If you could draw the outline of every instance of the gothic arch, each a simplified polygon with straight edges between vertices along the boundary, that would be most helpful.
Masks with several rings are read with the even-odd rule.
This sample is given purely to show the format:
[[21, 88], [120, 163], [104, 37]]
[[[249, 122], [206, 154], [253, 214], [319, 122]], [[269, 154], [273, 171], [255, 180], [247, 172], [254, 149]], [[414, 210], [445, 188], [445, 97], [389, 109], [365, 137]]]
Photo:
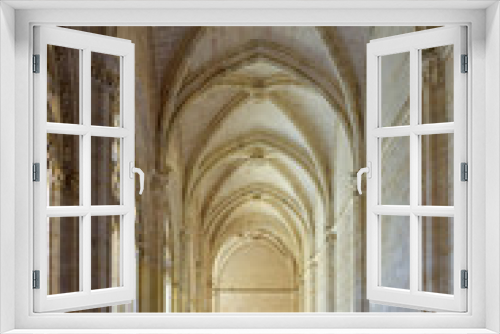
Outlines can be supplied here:
[[[166, 96], [158, 140], [159, 146], [164, 148], [158, 164], [170, 163], [177, 172], [181, 202], [180, 223], [184, 232], [179, 251], [184, 249], [182, 275], [196, 275], [197, 279], [188, 294], [196, 294], [196, 307], [207, 308], [207, 299], [212, 298], [209, 282], [214, 282], [213, 271], [218, 256], [230, 257], [243, 243], [236, 241], [238, 233], [242, 235], [256, 233], [276, 247], [281, 244], [294, 245], [297, 249], [293, 256], [298, 281], [302, 282], [301, 302], [308, 309], [316, 309], [316, 291], [317, 279], [327, 280], [322, 267], [315, 265], [319, 258], [329, 258], [318, 253], [331, 252], [325, 245], [328, 241], [328, 233], [336, 227], [333, 203], [336, 199], [332, 177], [336, 167], [336, 153], [332, 150], [339, 125], [348, 139], [345, 149], [350, 151], [348, 164], [352, 168], [359, 164], [360, 148], [363, 142], [360, 110], [355, 100], [356, 88], [352, 81], [351, 69], [339, 65], [349, 63], [329, 45], [331, 34], [328, 29], [316, 28], [320, 37], [317, 41], [326, 45], [329, 65], [318, 65], [292, 48], [266, 39], [253, 39], [236, 47], [230, 47], [222, 54], [190, 67], [198, 43], [203, 40], [207, 28], [199, 28], [184, 46], [185, 56], [180, 62]], [[267, 231], [244, 224], [245, 218], [252, 214], [252, 210], [242, 208], [259, 200], [280, 214], [278, 221], [288, 232], [281, 234], [276, 229]], [[267, 107], [288, 122], [275, 125], [283, 128], [282, 133], [271, 126], [262, 128], [258, 122], [241, 131], [230, 126], [235, 119], [241, 121], [241, 115], [254, 109], [262, 114]], [[303, 106], [287, 101], [287, 94], [292, 94], [296, 100], [305, 97]], [[313, 112], [324, 120], [317, 132], [313, 130], [318, 122], [312, 119]], [[268, 182], [263, 171], [276, 177]], [[234, 212], [243, 212], [238, 221]], [[353, 192], [342, 196], [353, 199]]]

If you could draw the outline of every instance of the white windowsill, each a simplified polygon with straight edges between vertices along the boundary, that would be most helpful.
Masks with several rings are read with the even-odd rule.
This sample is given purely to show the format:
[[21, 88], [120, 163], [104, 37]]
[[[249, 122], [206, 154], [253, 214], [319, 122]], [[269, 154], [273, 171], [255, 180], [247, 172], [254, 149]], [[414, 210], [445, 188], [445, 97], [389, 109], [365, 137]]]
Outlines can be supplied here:
[[[237, 329], [238, 334], [330, 334], [363, 334], [367, 333], [394, 334], [418, 334], [424, 333], [435, 334], [472, 334], [495, 333], [486, 329], [337, 329], [280, 329], [268, 330], [262, 329], [258, 330], [252, 329]], [[235, 333], [235, 329], [151, 329], [147, 330], [135, 329], [119, 329], [97, 330], [56, 329], [52, 330], [42, 329], [24, 329], [22, 330], [12, 330], [4, 333], [7, 334], [36, 334], [40, 333], [61, 334], [112, 334], [117, 333], [130, 334], [134, 333], [141, 334], [233, 334]]]

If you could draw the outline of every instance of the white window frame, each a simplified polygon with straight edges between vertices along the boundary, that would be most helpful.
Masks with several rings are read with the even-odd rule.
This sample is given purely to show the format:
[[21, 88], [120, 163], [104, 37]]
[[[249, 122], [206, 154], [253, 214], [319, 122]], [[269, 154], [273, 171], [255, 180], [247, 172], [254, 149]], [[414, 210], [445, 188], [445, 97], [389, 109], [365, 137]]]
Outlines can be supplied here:
[[[211, 1], [217, 8], [207, 9], [197, 9], [200, 3], [185, 1], [181, 3], [163, 3], [144, 1], [142, 5], [132, 1], [120, 4], [134, 9], [99, 10], [95, 8], [121, 6], [115, 2], [91, 1], [63, 5], [74, 8], [58, 9], [60, 2], [38, 1], [7, 1], [1, 4], [0, 27], [0, 56], [2, 75], [0, 83], [0, 146], [0, 181], [1, 231], [0, 266], [2, 273], [0, 280], [2, 330], [17, 329], [43, 329], [64, 328], [65, 334], [74, 329], [105, 328], [111, 329], [146, 328], [164, 328], [177, 333], [179, 328], [196, 328], [221, 333], [221, 328], [248, 328], [253, 333], [259, 328], [266, 328], [268, 332], [303, 332], [304, 327], [309, 332], [320, 332], [319, 328], [365, 328], [354, 332], [390, 332], [387, 328], [398, 328], [394, 333], [402, 333], [404, 328], [420, 328], [419, 332], [445, 332], [489, 333], [488, 329], [499, 331], [500, 290], [498, 283], [500, 275], [499, 246], [500, 197], [498, 168], [500, 161], [499, 111], [500, 67], [500, 12], [495, 2], [451, 2], [438, 0], [433, 2], [417, 1], [398, 1], [398, 9], [388, 9], [396, 4], [387, 1], [357, 2], [348, 1], [299, 3], [271, 1], [257, 5], [249, 0], [232, 4]], [[468, 246], [470, 279], [468, 292], [469, 308], [466, 314], [441, 313], [435, 314], [275, 314], [271, 315], [223, 314], [212, 315], [194, 314], [34, 314], [31, 285], [32, 205], [31, 161], [32, 153], [32, 106], [26, 97], [31, 95], [31, 63], [32, 27], [37, 24], [72, 25], [365, 25], [436, 25], [463, 24], [469, 27], [469, 54], [470, 59], [468, 132], [472, 134], [468, 142], [471, 159], [468, 188], [471, 198], [468, 204], [470, 242]], [[10, 203], [15, 205], [15, 211], [4, 210]], [[15, 203], [6, 199], [15, 192]], [[9, 180], [15, 168], [15, 182]], [[137, 11], [138, 6], [154, 8]], [[27, 9], [15, 11], [10, 6]], [[209, 4], [203, 2], [203, 8], [208, 8]], [[486, 183], [485, 172], [490, 172]], [[10, 224], [15, 217], [15, 228]]]

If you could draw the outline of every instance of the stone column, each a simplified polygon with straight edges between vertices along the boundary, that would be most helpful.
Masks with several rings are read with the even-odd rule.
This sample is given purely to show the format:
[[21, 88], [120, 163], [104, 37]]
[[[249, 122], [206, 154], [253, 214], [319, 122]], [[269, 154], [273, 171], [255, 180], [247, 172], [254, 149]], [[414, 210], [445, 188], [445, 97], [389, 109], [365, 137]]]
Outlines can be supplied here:
[[138, 265], [139, 269], [138, 284], [138, 308], [139, 312], [165, 312], [165, 288], [166, 262], [171, 260], [166, 258], [166, 238], [167, 227], [166, 224], [168, 220], [169, 206], [167, 194], [168, 180], [168, 173], [159, 173], [154, 170], [146, 174], [146, 182], [143, 194], [137, 204], [136, 211], [136, 242], [138, 249]]
[[336, 234], [333, 229], [327, 230], [326, 243], [326, 251], [328, 255], [326, 259], [327, 263], [327, 287], [328, 285], [327, 294], [327, 299], [326, 312], [335, 312], [335, 301], [336, 293], [335, 289], [336, 285], [335, 283], [336, 279], [336, 271], [335, 261], [336, 257], [335, 254]]
[[306, 266], [304, 272], [304, 288], [305, 292], [304, 301], [304, 306], [305, 306], [303, 311], [308, 312], [314, 312], [316, 308], [316, 273], [317, 265], [315, 261], [312, 259], [306, 263]]

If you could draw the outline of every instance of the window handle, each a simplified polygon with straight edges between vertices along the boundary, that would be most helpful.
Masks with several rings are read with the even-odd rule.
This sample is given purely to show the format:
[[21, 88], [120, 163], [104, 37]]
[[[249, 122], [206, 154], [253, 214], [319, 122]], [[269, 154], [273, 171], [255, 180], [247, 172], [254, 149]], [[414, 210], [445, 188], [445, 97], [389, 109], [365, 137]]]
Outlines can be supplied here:
[[371, 178], [371, 162], [367, 162], [367, 167], [361, 168], [357, 173], [357, 189], [359, 194], [362, 194], [361, 185], [361, 178], [364, 173], [368, 174], [367, 175], [367, 178]]
[[140, 189], [139, 194], [142, 195], [144, 188], [144, 172], [139, 168], [134, 167], [134, 163], [131, 161], [129, 164], [129, 177], [132, 179], [134, 179], [134, 173], [135, 173], [139, 174], [140, 180]]

